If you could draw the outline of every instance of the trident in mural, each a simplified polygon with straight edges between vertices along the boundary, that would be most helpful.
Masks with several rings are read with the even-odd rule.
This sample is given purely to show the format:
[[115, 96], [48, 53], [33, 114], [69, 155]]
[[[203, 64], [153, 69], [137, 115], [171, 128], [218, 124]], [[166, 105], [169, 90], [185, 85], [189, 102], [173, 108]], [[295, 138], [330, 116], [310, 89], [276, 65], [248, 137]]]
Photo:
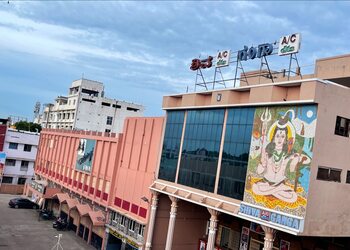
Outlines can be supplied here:
[[266, 108], [260, 117], [260, 119], [262, 123], [262, 143], [261, 152], [262, 154], [263, 147], [265, 143], [266, 131], [267, 133], [268, 126], [268, 122], [271, 121], [271, 113], [268, 108]]

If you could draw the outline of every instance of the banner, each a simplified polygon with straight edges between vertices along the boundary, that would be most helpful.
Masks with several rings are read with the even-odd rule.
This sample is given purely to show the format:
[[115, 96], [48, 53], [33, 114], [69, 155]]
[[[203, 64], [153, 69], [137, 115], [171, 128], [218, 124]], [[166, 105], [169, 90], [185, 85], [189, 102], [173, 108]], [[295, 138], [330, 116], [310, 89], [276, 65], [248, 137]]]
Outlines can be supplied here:
[[96, 142], [95, 140], [87, 139], [80, 139], [77, 154], [76, 169], [79, 170], [87, 172], [91, 172], [92, 165], [94, 153]]

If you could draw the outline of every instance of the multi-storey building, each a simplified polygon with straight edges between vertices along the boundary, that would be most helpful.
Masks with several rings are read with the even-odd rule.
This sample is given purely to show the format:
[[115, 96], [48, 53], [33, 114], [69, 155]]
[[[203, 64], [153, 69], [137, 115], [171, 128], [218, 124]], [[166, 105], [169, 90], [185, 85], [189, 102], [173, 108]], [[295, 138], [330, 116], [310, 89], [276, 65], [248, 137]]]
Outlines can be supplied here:
[[147, 229], [151, 197], [149, 187], [155, 179], [155, 171], [159, 157], [164, 118], [134, 118], [126, 118], [123, 133], [118, 134], [87, 131], [80, 131], [57, 129], [45, 129], [41, 130], [39, 149], [35, 171], [36, 179], [26, 186], [25, 195], [30, 197], [41, 205], [53, 211], [55, 215], [68, 220], [70, 228], [90, 244], [99, 249], [142, 249]]
[[[18, 189], [19, 193], [23, 192], [23, 185], [31, 181], [34, 176], [34, 169], [35, 161], [39, 139], [39, 133], [18, 130], [6, 127], [5, 138], [2, 151], [6, 154], [6, 159], [5, 161], [2, 179], [2, 188], [1, 187], [2, 192], [11, 192], [13, 188], [13, 192]], [[22, 185], [16, 188], [7, 185], [7, 188], [5, 188], [6, 184]]]
[[8, 120], [6, 119], [0, 119], [0, 187], [1, 185], [2, 179], [5, 163], [6, 158], [6, 154], [3, 150], [5, 141], [5, 137], [7, 129], [7, 124]]
[[256, 75], [249, 79], [249, 86], [242, 81], [240, 87], [164, 96], [163, 107], [166, 111], [166, 124], [161, 157], [157, 179], [150, 188], [154, 193], [149, 225], [149, 233], [145, 248], [173, 250], [204, 249], [349, 249], [350, 195], [349, 139], [350, 109], [350, 54], [317, 60], [314, 74], [287, 78], [286, 74], [276, 74], [272, 80]]
[[78, 79], [80, 80], [73, 81], [69, 90], [68, 96], [58, 96], [53, 104], [46, 104], [42, 114], [39, 115], [35, 120], [35, 122], [40, 123], [43, 128], [68, 129], [81, 130], [86, 130], [102, 132], [112, 132], [117, 133], [122, 131], [124, 120], [127, 117], [143, 116], [144, 107], [140, 105], [104, 97], [104, 88], [103, 83], [86, 79]]

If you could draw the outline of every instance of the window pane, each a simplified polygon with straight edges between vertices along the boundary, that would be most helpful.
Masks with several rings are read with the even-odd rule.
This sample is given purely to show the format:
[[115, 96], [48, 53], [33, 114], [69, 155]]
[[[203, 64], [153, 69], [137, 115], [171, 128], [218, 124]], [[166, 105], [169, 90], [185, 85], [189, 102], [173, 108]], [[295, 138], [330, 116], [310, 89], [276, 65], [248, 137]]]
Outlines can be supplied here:
[[317, 178], [319, 180], [329, 180], [329, 169], [319, 167], [318, 169]]
[[251, 138], [252, 128], [254, 120], [254, 116], [255, 108], [232, 108], [228, 110], [228, 115], [227, 120], [232, 122], [226, 125], [225, 139], [222, 159], [218, 193], [229, 197], [242, 200], [243, 198], [244, 189], [248, 160]]
[[5, 164], [7, 166], [15, 166], [16, 162], [16, 160], [12, 159], [6, 159]]
[[346, 183], [350, 183], [350, 171], [347, 171]]
[[347, 137], [349, 136], [349, 127], [350, 121], [349, 119], [338, 116], [337, 117], [336, 119], [335, 134]]
[[2, 180], [2, 183], [7, 183], [12, 184], [13, 178], [14, 177], [8, 177], [4, 176]]
[[24, 151], [29, 152], [31, 151], [32, 146], [27, 144], [25, 144], [24, 147]]
[[212, 192], [214, 191], [215, 179], [218, 162], [218, 155], [220, 147], [221, 138], [224, 115], [224, 109], [212, 109], [210, 110], [194, 110], [188, 111], [188, 118], [186, 122], [186, 129], [183, 146], [181, 154], [181, 159], [178, 183], [207, 191]]
[[23, 185], [24, 185], [26, 181], [26, 178], [18, 178], [18, 183], [16, 184]]
[[[166, 128], [164, 137], [162, 153], [158, 178], [169, 181], [175, 181], [176, 169], [177, 165], [181, 139], [184, 120], [184, 111], [167, 111], [167, 117]], [[192, 119], [192, 117], [187, 117], [187, 119]]]
[[341, 182], [341, 170], [330, 169], [330, 174], [329, 179], [330, 181]]
[[17, 149], [18, 145], [18, 143], [9, 143], [9, 149]]

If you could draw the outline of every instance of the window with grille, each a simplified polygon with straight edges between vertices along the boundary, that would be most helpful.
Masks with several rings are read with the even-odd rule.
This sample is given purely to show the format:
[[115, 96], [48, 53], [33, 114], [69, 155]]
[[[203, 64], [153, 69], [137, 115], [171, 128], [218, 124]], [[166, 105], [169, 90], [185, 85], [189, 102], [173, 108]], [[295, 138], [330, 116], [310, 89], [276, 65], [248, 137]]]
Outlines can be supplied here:
[[20, 178], [22, 177], [18, 178], [18, 180], [17, 184], [22, 185], [24, 185], [26, 181], [26, 178]]
[[23, 171], [27, 171], [28, 170], [29, 162], [30, 161], [21, 161], [21, 165], [20, 170]]
[[2, 180], [2, 183], [5, 183], [12, 184], [13, 178], [13, 177], [4, 176]]
[[113, 117], [109, 116], [107, 116], [107, 120], [106, 124], [108, 125], [112, 125], [112, 123]]
[[18, 143], [14, 143], [10, 142], [9, 145], [9, 149], [17, 149], [18, 147]]
[[32, 145], [25, 144], [24, 147], [24, 151], [29, 152], [31, 152]]
[[6, 159], [5, 164], [7, 166], [15, 166], [16, 162], [16, 160], [14, 159]]

